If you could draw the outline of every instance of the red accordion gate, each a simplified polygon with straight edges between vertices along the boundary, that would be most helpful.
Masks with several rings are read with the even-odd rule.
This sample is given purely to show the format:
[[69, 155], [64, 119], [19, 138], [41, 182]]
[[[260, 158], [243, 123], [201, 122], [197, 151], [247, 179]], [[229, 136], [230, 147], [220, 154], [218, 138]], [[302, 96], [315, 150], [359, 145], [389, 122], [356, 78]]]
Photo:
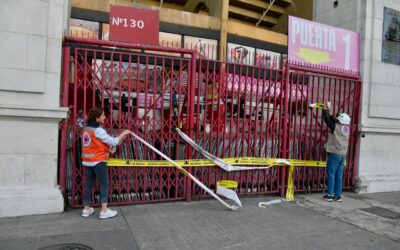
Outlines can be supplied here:
[[[360, 84], [357, 78], [341, 74], [329, 75], [319, 70], [284, 64], [283, 69], [258, 67], [196, 58], [197, 54], [192, 50], [133, 45], [81, 39], [66, 38], [69, 43], [64, 46], [64, 59], [62, 105], [70, 107], [71, 113], [69, 119], [61, 125], [60, 166], [60, 185], [73, 207], [81, 206], [85, 179], [80, 159], [80, 138], [78, 116], [80, 109], [85, 115], [92, 106], [102, 106], [106, 114], [105, 129], [114, 136], [127, 127], [173, 159], [203, 159], [201, 155], [181, 140], [174, 128], [179, 127], [204, 149], [221, 158], [233, 157], [284, 158], [310, 160], [325, 160], [323, 147], [327, 134], [327, 128], [323, 124], [321, 112], [308, 108], [309, 103], [331, 101], [335, 111], [346, 111], [353, 119], [351, 143], [343, 186], [348, 189], [354, 185], [358, 118], [359, 114]], [[119, 166], [109, 168], [110, 183], [109, 204], [128, 204], [180, 200], [205, 197], [205, 193], [177, 170], [169, 167]], [[287, 184], [286, 168], [280, 167], [258, 170], [227, 172], [217, 167], [202, 166], [187, 169], [196, 177], [213, 190], [218, 180], [236, 180], [239, 184], [238, 195], [277, 193], [283, 194]], [[324, 168], [305, 167], [296, 168], [294, 176], [296, 191], [319, 191], [325, 188]], [[136, 160], [161, 160], [156, 154], [131, 137], [118, 147], [115, 157]], [[98, 186], [93, 192], [93, 202], [98, 205]]]

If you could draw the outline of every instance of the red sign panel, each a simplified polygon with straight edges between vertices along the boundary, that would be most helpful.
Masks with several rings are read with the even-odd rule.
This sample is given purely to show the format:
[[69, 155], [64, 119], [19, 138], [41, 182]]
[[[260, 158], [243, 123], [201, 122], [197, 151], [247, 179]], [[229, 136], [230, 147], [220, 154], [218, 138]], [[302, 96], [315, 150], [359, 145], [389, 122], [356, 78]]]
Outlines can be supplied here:
[[147, 44], [158, 45], [159, 41], [159, 11], [146, 9], [141, 9], [129, 7], [117, 6], [110, 6], [110, 18], [109, 22], [110, 32], [109, 38], [114, 41], [118, 41], [142, 44]]

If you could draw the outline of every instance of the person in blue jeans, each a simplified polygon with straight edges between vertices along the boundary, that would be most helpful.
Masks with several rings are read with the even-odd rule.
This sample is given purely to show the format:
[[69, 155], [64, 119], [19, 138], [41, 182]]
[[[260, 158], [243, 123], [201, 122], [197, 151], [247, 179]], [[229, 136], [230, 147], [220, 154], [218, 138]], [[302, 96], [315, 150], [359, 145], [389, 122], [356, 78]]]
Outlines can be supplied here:
[[323, 110], [323, 118], [329, 129], [328, 135], [328, 139], [326, 145], [326, 151], [328, 152], [327, 169], [327, 193], [323, 197], [323, 199], [330, 202], [335, 201], [341, 202], [342, 200], [341, 196], [342, 192], [342, 184], [344, 168], [344, 164], [346, 157], [348, 148], [350, 131], [350, 125], [351, 119], [349, 115], [345, 113], [338, 113], [335, 118], [331, 113], [331, 105], [328, 101]]
[[87, 123], [82, 132], [82, 164], [85, 170], [85, 179], [84, 198], [83, 202], [84, 208], [82, 211], [82, 217], [88, 217], [94, 212], [94, 208], [90, 207], [92, 195], [92, 189], [97, 177], [100, 187], [100, 196], [101, 210], [98, 218], [103, 219], [115, 217], [117, 215], [117, 211], [112, 210], [107, 207], [109, 189], [108, 167], [106, 162], [113, 147], [114, 147], [121, 143], [126, 136], [130, 134], [130, 130], [124, 130], [119, 136], [115, 137], [110, 136], [102, 126], [104, 123], [106, 118], [103, 110], [99, 107], [93, 107], [88, 113]]

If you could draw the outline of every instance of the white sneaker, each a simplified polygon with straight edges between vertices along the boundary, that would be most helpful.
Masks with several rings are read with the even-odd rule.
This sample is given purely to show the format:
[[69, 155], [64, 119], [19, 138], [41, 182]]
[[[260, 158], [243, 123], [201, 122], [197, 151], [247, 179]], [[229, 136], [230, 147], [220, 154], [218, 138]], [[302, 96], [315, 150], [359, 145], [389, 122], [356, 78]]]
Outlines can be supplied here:
[[109, 209], [108, 208], [106, 212], [102, 212], [101, 210], [99, 217], [101, 219], [103, 219], [115, 217], [118, 213], [119, 212]]
[[82, 212], [82, 217], [87, 217], [91, 215], [94, 211], [94, 208], [90, 207], [87, 209], [83, 209]]

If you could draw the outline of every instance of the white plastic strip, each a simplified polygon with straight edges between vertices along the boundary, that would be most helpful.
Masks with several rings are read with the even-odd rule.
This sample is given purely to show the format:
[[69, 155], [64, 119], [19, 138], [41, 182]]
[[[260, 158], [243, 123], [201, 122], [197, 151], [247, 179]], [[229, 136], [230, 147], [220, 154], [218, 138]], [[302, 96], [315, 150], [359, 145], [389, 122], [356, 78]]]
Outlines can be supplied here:
[[263, 208], [273, 204], [277, 204], [282, 202], [284, 200], [282, 199], [277, 199], [273, 200], [265, 202], [260, 202], [258, 203], [258, 207]]
[[238, 207], [242, 207], [241, 201], [239, 199], [235, 191], [226, 188], [221, 186], [217, 186], [216, 191], [216, 193], [231, 200], [236, 201], [234, 202], [240, 206]]

